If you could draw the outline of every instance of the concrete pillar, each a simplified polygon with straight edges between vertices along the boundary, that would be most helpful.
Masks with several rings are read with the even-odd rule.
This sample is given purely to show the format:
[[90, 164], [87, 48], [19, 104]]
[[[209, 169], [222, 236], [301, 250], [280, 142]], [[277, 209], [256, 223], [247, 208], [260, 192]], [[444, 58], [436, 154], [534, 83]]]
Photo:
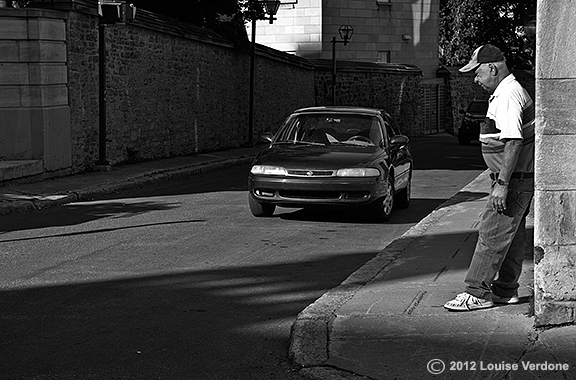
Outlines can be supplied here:
[[45, 171], [54, 171], [68, 168], [71, 164], [70, 108], [68, 102], [66, 38], [65, 15], [58, 12], [28, 8], [7, 8], [0, 10], [0, 160], [42, 160]]
[[572, 324], [576, 322], [576, 115], [576, 66], [574, 62], [576, 58], [576, 2], [569, 0], [557, 0], [553, 2], [538, 1], [537, 30], [536, 105], [536, 170], [535, 203], [535, 318], [537, 326]]

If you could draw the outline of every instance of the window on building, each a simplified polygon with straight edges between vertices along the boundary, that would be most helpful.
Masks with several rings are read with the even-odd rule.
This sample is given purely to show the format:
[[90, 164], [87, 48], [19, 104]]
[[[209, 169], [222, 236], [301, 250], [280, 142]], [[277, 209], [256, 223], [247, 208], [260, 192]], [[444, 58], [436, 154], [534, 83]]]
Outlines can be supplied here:
[[390, 51], [378, 51], [377, 56], [378, 61], [376, 62], [383, 63], [389, 63], [391, 62], [390, 55]]

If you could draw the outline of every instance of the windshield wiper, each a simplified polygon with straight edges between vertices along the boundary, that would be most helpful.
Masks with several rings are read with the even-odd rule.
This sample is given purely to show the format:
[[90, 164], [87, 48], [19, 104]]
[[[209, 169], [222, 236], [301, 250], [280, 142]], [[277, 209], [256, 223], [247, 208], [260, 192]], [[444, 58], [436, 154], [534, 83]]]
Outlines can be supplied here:
[[340, 141], [338, 142], [334, 142], [331, 144], [336, 145], [354, 146], [357, 147], [372, 147], [375, 145], [371, 143], [370, 144], [366, 143], [357, 143], [350, 141]]
[[275, 142], [274, 145], [286, 144], [291, 145], [307, 145], [320, 146], [324, 146], [328, 144], [318, 142], [304, 141], [277, 141], [279, 142]]

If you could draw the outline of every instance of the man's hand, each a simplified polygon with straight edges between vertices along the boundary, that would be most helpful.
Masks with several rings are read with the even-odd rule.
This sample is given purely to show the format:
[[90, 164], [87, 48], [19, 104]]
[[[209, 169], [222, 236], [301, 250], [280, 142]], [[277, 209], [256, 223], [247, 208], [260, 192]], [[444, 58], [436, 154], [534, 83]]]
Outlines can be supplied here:
[[[505, 142], [502, 166], [498, 177], [507, 184], [511, 177], [519, 157], [520, 150], [522, 145], [522, 139], [503, 139], [504, 144]], [[490, 199], [493, 209], [499, 213], [506, 211], [506, 203], [508, 190], [508, 186], [495, 183], [492, 190]]]
[[499, 213], [503, 213], [506, 209], [506, 201], [507, 199], [508, 187], [497, 184], [495, 184], [492, 189], [490, 200], [492, 205], [493, 209]]

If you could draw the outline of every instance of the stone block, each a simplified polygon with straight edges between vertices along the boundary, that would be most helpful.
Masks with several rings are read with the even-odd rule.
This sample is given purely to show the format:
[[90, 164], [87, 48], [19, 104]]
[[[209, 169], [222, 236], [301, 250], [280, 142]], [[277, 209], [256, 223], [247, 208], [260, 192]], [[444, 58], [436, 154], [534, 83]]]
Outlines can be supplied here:
[[43, 165], [42, 160], [19, 160], [17, 161], [0, 161], [0, 182], [5, 181], [12, 179], [24, 177], [43, 173]]
[[27, 85], [29, 81], [28, 78], [28, 67], [27, 63], [0, 63], [0, 85]]
[[0, 86], [0, 109], [5, 108], [21, 107], [21, 94], [19, 86]]
[[0, 40], [0, 52], [3, 52], [0, 56], [0, 62], [19, 62], [19, 53], [18, 44], [16, 41], [12, 41]]
[[[536, 142], [536, 182], [535, 187], [540, 190], [569, 191], [576, 190], [576, 173], [573, 169], [576, 162], [576, 134], [571, 135], [538, 135]], [[555, 117], [551, 116], [545, 123], [554, 123]]]
[[57, 106], [68, 105], [68, 89], [66, 85], [42, 85], [40, 86], [34, 86], [22, 88], [22, 105], [26, 107]]
[[576, 302], [576, 245], [572, 245], [560, 246], [557, 245], [553, 246], [543, 247], [544, 254], [540, 260], [535, 266], [535, 287], [539, 289], [539, 295], [540, 299], [564, 302]]
[[536, 80], [537, 91], [536, 95], [537, 113], [537, 130], [539, 135], [572, 134], [576, 134], [576, 119], [573, 112], [576, 107], [576, 96], [566, 96], [566, 94], [572, 94], [576, 93], [576, 79], [558, 79], [554, 80]]
[[32, 40], [28, 41], [24, 41], [20, 42], [20, 60], [27, 62], [66, 62], [67, 55], [66, 50], [66, 45], [64, 42], [52, 41], [37, 41]]
[[43, 155], [45, 168], [50, 171], [67, 168], [71, 166], [71, 133], [70, 110], [67, 105], [62, 107], [56, 107], [42, 110], [42, 120], [44, 128], [44, 151]]
[[43, 18], [39, 18], [35, 19], [29, 19], [28, 22], [29, 38], [33, 40], [43, 40], [66, 41], [66, 34], [65, 23], [63, 19]]
[[553, 2], [548, 2], [544, 1], [538, 2], [538, 23], [537, 54], [541, 60], [537, 67], [536, 77], [545, 79], [562, 78], [574, 78], [576, 75], [576, 68], [574, 65], [572, 54], [563, 54], [563, 52], [572, 52], [576, 51], [576, 28], [573, 27], [576, 16], [576, 4], [570, 0], [558, 0]]
[[536, 292], [535, 301], [535, 325], [538, 327], [558, 325], [573, 324], [576, 322], [576, 302], [556, 302], [548, 300], [539, 299]]
[[564, 245], [576, 244], [576, 191], [556, 191], [536, 190], [535, 195], [535, 203], [536, 215], [538, 215], [538, 227], [535, 234], [535, 241], [537, 246]]
[[29, 83], [32, 85], [63, 84], [67, 84], [67, 70], [65, 64], [48, 64], [41, 63], [37, 64], [29, 64]]
[[21, 19], [2, 17], [2, 21], [0, 23], [0, 40], [24, 40], [28, 39], [27, 21], [23, 18]]
[[[31, 147], [30, 112], [26, 109], [3, 109], [0, 113], [0, 160], [19, 160], [32, 158]], [[0, 93], [4, 92], [2, 89]]]

